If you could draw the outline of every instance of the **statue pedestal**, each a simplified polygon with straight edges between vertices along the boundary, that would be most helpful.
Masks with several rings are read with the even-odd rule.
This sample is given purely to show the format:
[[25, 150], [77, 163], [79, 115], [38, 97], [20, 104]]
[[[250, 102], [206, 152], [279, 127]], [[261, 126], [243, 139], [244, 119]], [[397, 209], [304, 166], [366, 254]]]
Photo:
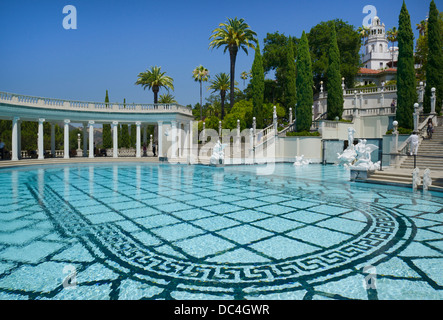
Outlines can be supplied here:
[[367, 180], [370, 176], [371, 174], [375, 172], [375, 170], [371, 170], [367, 168], [362, 168], [350, 166], [350, 180], [353, 181], [359, 180], [362, 181]]
[[212, 166], [219, 167], [224, 165], [223, 159], [217, 159], [211, 158], [210, 161], [210, 166]]

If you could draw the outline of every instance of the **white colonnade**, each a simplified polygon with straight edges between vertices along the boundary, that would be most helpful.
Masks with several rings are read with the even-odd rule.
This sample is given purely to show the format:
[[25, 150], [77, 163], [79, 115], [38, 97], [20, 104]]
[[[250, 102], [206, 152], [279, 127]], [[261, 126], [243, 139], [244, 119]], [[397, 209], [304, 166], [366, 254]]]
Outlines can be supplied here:
[[[173, 159], [188, 157], [192, 144], [193, 135], [192, 132], [193, 121], [167, 121], [157, 120], [157, 140], [151, 136], [151, 140], [155, 140], [156, 148], [157, 157], [162, 158], [170, 156]], [[42, 118], [37, 118], [38, 124], [37, 153], [38, 159], [45, 159], [44, 138], [44, 124], [46, 121], [50, 123], [50, 152], [53, 158], [56, 152], [55, 137], [55, 127], [56, 121]], [[97, 121], [91, 120], [87, 122], [81, 122], [83, 130], [83, 157], [95, 158], [95, 146], [94, 139], [95, 125]], [[21, 117], [14, 117], [12, 121], [12, 141], [11, 160], [16, 161], [21, 158]], [[139, 121], [130, 124], [136, 126], [136, 133], [135, 158], [142, 158], [141, 146], [142, 148], [142, 143], [146, 143], [147, 125]], [[70, 136], [70, 125], [75, 122], [68, 119], [63, 119], [63, 159], [70, 159], [70, 153], [69, 142]], [[113, 157], [118, 159], [118, 148], [119, 120], [111, 122], [113, 146]], [[168, 136], [165, 135], [165, 126], [169, 124], [171, 129]], [[164, 145], [169, 142], [167, 147], [170, 148], [167, 152]], [[142, 128], [144, 129], [142, 137]]]

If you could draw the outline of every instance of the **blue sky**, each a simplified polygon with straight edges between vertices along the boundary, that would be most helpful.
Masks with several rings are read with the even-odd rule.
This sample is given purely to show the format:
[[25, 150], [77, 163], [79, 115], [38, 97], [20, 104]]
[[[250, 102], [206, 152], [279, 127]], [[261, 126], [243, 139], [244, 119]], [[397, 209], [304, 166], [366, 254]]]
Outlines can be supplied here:
[[[0, 0], [0, 91], [65, 99], [89, 101], [103, 101], [108, 89], [111, 102], [122, 102], [125, 97], [127, 102], [153, 103], [153, 93], [134, 85], [139, 73], [154, 65], [161, 66], [174, 80], [175, 90], [173, 94], [181, 105], [194, 104], [199, 101], [199, 85], [192, 80], [192, 70], [200, 64], [209, 69], [211, 75], [221, 72], [229, 73], [229, 54], [224, 54], [222, 49], [208, 50], [209, 37], [218, 24], [236, 16], [244, 19], [257, 34], [262, 48], [266, 34], [278, 31], [285, 34], [300, 37], [303, 30], [307, 32], [319, 22], [339, 18], [357, 27], [361, 26], [366, 14], [362, 12], [365, 5], [376, 6], [378, 15], [387, 28], [398, 25], [398, 17], [403, 0], [349, 0], [335, 1], [319, 0], [315, 1], [303, 0], [244, 1], [240, 0], [204, 1], [183, 0], [177, 1], [128, 0], [124, 1], [102, 0]], [[430, 0], [406, 0], [416, 38], [415, 24], [427, 17]], [[242, 89], [244, 83], [240, 78], [240, 73], [251, 69], [254, 53], [252, 49], [247, 56], [242, 50], [237, 56], [236, 79]], [[64, 5], [73, 5], [77, 10], [77, 30], [64, 30], [62, 23], [66, 15], [62, 12]], [[443, 0], [435, 0], [438, 9], [443, 11]], [[204, 98], [211, 93], [204, 88]]]

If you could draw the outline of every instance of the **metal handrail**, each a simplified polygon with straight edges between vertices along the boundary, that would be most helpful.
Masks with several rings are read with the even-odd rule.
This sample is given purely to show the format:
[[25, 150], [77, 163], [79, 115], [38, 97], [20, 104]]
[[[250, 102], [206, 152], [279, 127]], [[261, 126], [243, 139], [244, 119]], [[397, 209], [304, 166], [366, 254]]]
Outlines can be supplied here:
[[[417, 129], [418, 133], [419, 131], [419, 135], [421, 138], [422, 132], [426, 127], [427, 123], [429, 119], [432, 119], [436, 116], [434, 115], [430, 115], [421, 123], [420, 123]], [[399, 152], [397, 153], [402, 153], [408, 147], [409, 143], [406, 139], [400, 146], [397, 151]], [[421, 140], [418, 142], [421, 143]]]

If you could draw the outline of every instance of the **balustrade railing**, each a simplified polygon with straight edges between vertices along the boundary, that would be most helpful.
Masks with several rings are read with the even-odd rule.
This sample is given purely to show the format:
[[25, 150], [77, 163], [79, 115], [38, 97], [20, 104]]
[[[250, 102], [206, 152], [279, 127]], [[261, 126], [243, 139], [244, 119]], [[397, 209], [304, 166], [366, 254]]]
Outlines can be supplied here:
[[0, 101], [15, 104], [22, 104], [28, 106], [45, 108], [45, 107], [70, 110], [104, 111], [123, 112], [178, 112], [192, 115], [192, 111], [191, 108], [177, 104], [153, 104], [119, 103], [91, 102], [59, 99], [37, 97], [4, 92], [0, 92]]

